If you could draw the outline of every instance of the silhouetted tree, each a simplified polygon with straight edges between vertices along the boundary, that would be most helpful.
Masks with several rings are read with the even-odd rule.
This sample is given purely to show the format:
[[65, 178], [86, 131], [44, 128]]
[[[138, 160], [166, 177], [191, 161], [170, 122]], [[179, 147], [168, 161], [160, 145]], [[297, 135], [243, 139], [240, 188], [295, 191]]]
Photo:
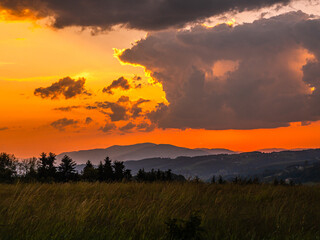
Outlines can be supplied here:
[[65, 182], [76, 179], [75, 178], [76, 174], [75, 168], [76, 164], [69, 156], [65, 155], [62, 159], [59, 168], [59, 172], [60, 180], [61, 180]]
[[114, 180], [119, 181], [121, 181], [124, 177], [124, 172], [125, 168], [124, 163], [119, 161], [115, 161], [112, 166], [114, 170]]
[[20, 162], [20, 173], [19, 173], [23, 179], [24, 180], [28, 182], [36, 181], [37, 179], [37, 171], [38, 159], [34, 157], [35, 158], [26, 159]]
[[127, 181], [131, 181], [132, 177], [131, 170], [127, 169], [126, 169], [124, 173], [124, 179]]
[[211, 179], [211, 183], [214, 184], [216, 183], [215, 177], [214, 175]]
[[139, 182], [142, 182], [146, 180], [146, 173], [144, 169], [139, 169], [139, 170], [136, 176], [136, 180]]
[[97, 171], [98, 175], [98, 180], [101, 182], [105, 180], [104, 171], [104, 167], [102, 162], [100, 160], [100, 163], [99, 163]]
[[98, 180], [98, 176], [97, 171], [92, 164], [90, 160], [88, 160], [85, 167], [84, 168], [82, 174], [82, 178], [83, 180], [92, 182]]
[[56, 159], [56, 155], [55, 154], [50, 152], [48, 156], [47, 155], [46, 153], [42, 153], [39, 159], [40, 163], [40, 165], [38, 168], [38, 175], [41, 181], [52, 181], [55, 179], [56, 175], [56, 168], [54, 165]]
[[170, 169], [166, 171], [165, 174], [166, 179], [164, 180], [168, 181], [172, 181], [172, 170]]
[[110, 161], [109, 157], [106, 157], [104, 160], [103, 168], [103, 172], [104, 178], [103, 176], [103, 181], [109, 181], [109, 182], [113, 180], [114, 180], [114, 174], [113, 169], [111, 163], [111, 159]]
[[16, 161], [15, 156], [4, 153], [0, 153], [0, 182], [11, 182], [16, 172]]
[[222, 177], [223, 176], [219, 175], [218, 182], [218, 184], [224, 184], [225, 182]]
[[195, 176], [192, 180], [193, 183], [200, 183], [201, 181], [199, 177], [197, 176]]

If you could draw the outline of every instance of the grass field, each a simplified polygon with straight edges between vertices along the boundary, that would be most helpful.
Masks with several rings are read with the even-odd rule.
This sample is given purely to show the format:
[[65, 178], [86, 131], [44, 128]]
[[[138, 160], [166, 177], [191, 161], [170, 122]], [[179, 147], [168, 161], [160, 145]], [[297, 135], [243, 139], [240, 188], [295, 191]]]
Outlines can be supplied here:
[[166, 239], [166, 221], [170, 218], [188, 219], [192, 212], [197, 211], [202, 219], [202, 226], [205, 230], [205, 239], [298, 239], [320, 239], [320, 186], [299, 186], [245, 185], [247, 186], [229, 184], [223, 185], [213, 185], [201, 183], [116, 183], [112, 184], [100, 183], [52, 184], [34, 184], [0, 185], [0, 240], [10, 239], [17, 240], [35, 239], [33, 240], [58, 239]]

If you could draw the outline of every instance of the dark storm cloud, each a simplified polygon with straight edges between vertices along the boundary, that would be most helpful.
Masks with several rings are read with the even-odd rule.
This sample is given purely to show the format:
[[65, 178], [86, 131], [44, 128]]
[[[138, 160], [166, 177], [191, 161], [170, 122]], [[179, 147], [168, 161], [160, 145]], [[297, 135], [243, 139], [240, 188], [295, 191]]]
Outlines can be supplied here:
[[35, 88], [34, 95], [39, 96], [42, 98], [46, 98], [57, 99], [61, 96], [62, 96], [66, 99], [72, 98], [78, 95], [82, 95], [82, 94], [90, 96], [92, 95], [86, 90], [84, 86], [85, 82], [85, 78], [80, 78], [77, 80], [73, 79], [69, 77], [64, 77], [66, 78], [61, 79], [57, 82], [54, 83], [50, 86], [45, 88], [41, 87], [36, 89]]
[[179, 27], [184, 25], [189, 22], [200, 21], [205, 18], [231, 11], [235, 11], [239, 12], [247, 10], [253, 10], [277, 4], [284, 5], [288, 4], [291, 0], [194, 0], [140, 0], [136, 1], [128, 0], [67, 0], [0, 0], [0, 6], [9, 10], [16, 15], [26, 15], [25, 9], [29, 9], [36, 14], [37, 17], [55, 16], [55, 21], [54, 25], [57, 29], [69, 26], [75, 26], [92, 27], [98, 31], [101, 30], [110, 29], [116, 25], [121, 25], [132, 28], [147, 30], [156, 30], [163, 29], [174, 26]]
[[112, 84], [102, 90], [104, 93], [113, 94], [114, 94], [112, 90], [115, 89], [120, 88], [124, 90], [128, 90], [132, 87], [131, 86], [128, 81], [128, 80], [123, 77], [118, 78], [120, 79], [115, 80], [111, 83]]
[[10, 129], [7, 127], [0, 127], [0, 131], [4, 131]]
[[63, 118], [58, 120], [57, 120], [51, 123], [50, 125], [55, 128], [61, 131], [64, 131], [67, 126], [70, 126], [75, 125], [79, 122], [78, 121], [71, 119]]
[[[320, 120], [320, 20], [307, 15], [301, 12], [292, 12], [268, 19], [263, 19], [231, 28], [224, 24], [211, 28], [199, 26], [183, 31], [170, 30], [152, 33], [131, 48], [124, 51], [120, 57], [122, 61], [145, 66], [155, 79], [162, 83], [169, 105], [159, 104], [156, 110], [148, 114], [149, 118], [161, 128], [175, 128], [236, 129], [270, 128], [288, 126], [290, 122], [304, 122]], [[216, 66], [227, 66], [228, 64], [234, 66], [220, 74]], [[314, 55], [314, 59], [306, 59], [308, 54]]]

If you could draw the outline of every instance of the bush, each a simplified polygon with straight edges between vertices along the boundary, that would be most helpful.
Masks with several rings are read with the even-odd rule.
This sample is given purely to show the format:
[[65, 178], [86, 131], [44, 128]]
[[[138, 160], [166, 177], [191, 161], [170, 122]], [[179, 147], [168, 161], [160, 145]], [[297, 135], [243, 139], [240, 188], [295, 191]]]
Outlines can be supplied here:
[[204, 236], [205, 231], [204, 230], [200, 225], [201, 225], [201, 217], [197, 214], [199, 213], [195, 213], [191, 214], [188, 220], [184, 220], [173, 218], [174, 219], [170, 219], [166, 222], [167, 228], [167, 233], [166, 235], [168, 240], [198, 240], [205, 239]]

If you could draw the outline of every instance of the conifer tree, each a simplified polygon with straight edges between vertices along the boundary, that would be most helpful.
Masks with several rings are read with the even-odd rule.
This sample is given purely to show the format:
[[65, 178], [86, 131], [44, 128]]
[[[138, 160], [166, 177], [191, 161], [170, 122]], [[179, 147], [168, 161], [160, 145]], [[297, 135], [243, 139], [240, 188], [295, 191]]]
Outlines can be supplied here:
[[97, 175], [97, 171], [92, 164], [90, 160], [88, 160], [85, 167], [84, 168], [82, 173], [82, 177], [84, 180], [92, 182], [97, 180], [98, 179]]
[[[74, 179], [76, 171], [75, 170], [76, 163], [68, 156], [66, 154], [61, 161], [61, 163], [59, 167], [59, 172], [62, 179], [60, 180], [65, 181], [69, 181]], [[50, 158], [50, 155], [49, 156]]]
[[104, 160], [103, 170], [104, 178], [105, 181], [109, 181], [109, 182], [113, 180], [114, 180], [114, 173], [112, 168], [111, 161], [107, 156]]
[[123, 162], [116, 161], [113, 163], [114, 175], [114, 180], [119, 181], [121, 181], [124, 177], [124, 171], [125, 167]]

